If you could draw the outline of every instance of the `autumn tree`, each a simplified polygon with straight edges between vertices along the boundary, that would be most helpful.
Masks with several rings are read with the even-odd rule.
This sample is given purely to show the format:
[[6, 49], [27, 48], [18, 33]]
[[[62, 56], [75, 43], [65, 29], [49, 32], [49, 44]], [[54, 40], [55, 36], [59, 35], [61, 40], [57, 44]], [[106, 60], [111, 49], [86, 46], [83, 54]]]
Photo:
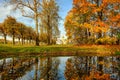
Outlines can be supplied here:
[[21, 43], [23, 46], [23, 38], [26, 33], [25, 34], [26, 27], [27, 26], [22, 23], [19, 22], [16, 24], [18, 28], [16, 29], [18, 29], [18, 33], [16, 37], [20, 38], [19, 39], [19, 42], [21, 38]]
[[[85, 39], [87, 39], [89, 43], [89, 39], [92, 38], [96, 39], [103, 38], [107, 36], [107, 34], [106, 34], [110, 28], [110, 27], [114, 27], [118, 28], [120, 23], [119, 21], [120, 17], [120, 11], [119, 4], [120, 6], [119, 0], [113, 0], [115, 1], [111, 0], [73, 0], [73, 7], [69, 12], [66, 18], [65, 23], [65, 27], [68, 37], [69, 35], [70, 34], [72, 35], [74, 39], [81, 39], [78, 37], [82, 37], [83, 41]], [[71, 30], [75, 30], [73, 31], [75, 32], [69, 33], [70, 29]], [[75, 29], [79, 30], [79, 29], [81, 30], [75, 33], [76, 30]], [[74, 27], [70, 27], [71, 24]], [[78, 32], [82, 32], [82, 36], [80, 33]], [[74, 35], [76, 34], [77, 36]]]
[[27, 35], [26, 33], [27, 36], [26, 37], [29, 42], [30, 45], [31, 43], [32, 38], [33, 40], [34, 34], [34, 29], [31, 27], [26, 27]]
[[6, 39], [8, 31], [8, 27], [7, 26], [6, 27], [4, 23], [0, 23], [0, 32], [4, 37], [4, 44], [8, 43], [7, 42], [7, 39]]
[[[42, 3], [41, 7], [42, 5], [42, 9], [40, 15], [39, 14], [41, 21], [41, 29], [43, 29], [41, 31], [41, 33], [47, 33], [47, 43], [48, 45], [52, 44], [52, 39], [55, 39], [59, 34], [58, 23], [59, 25], [59, 15], [58, 14], [59, 8], [55, 0], [43, 0]], [[44, 30], [46, 31], [42, 31], [43, 30]]]
[[12, 42], [14, 46], [15, 42], [15, 38], [18, 38], [20, 44], [20, 38], [21, 40], [22, 46], [25, 42], [25, 40], [29, 40], [29, 43], [32, 44], [30, 43], [36, 39], [36, 34], [35, 30], [31, 27], [29, 27], [22, 23], [17, 21], [14, 17], [8, 16], [4, 21], [3, 23], [0, 23], [0, 32], [4, 37], [4, 43], [7, 43], [6, 36], [9, 35], [7, 36], [12, 36]]
[[21, 39], [22, 46], [23, 45], [23, 43], [24, 45], [27, 40], [28, 44], [34, 43], [32, 42], [36, 40], [36, 34], [35, 30], [31, 27], [30, 26], [26, 26], [25, 24], [19, 22], [17, 28], [18, 26], [18, 33], [16, 37]]
[[[119, 17], [120, 11], [120, 5], [119, 7], [120, 3], [119, 4], [120, 0], [113, 0], [115, 1], [111, 0], [73, 0], [73, 7], [69, 12], [66, 18], [65, 24], [65, 28], [68, 36], [72, 38], [73, 39], [77, 40], [77, 41], [80, 45], [80, 41], [79, 43], [78, 40], [81, 41], [81, 39], [86, 43], [88, 43], [89, 42], [89, 38], [92, 37], [95, 39], [105, 38], [106, 36], [106, 34], [110, 28], [111, 27], [116, 27], [118, 28], [119, 27], [120, 15]], [[100, 67], [98, 69], [101, 73], [102, 76], [103, 72], [103, 64], [99, 64], [98, 66]], [[101, 62], [103, 61], [103, 57], [98, 57], [98, 61]], [[97, 42], [100, 44], [102, 44], [102, 42], [100, 41]], [[84, 39], [88, 41], [86, 42], [84, 40]], [[82, 32], [82, 34], [78, 33], [81, 32]], [[80, 31], [77, 32], [77, 30], [78, 30]]]
[[23, 13], [21, 14], [25, 17], [28, 17], [34, 19], [35, 20], [36, 32], [37, 36], [36, 37], [36, 44], [38, 47], [39, 43], [39, 39], [38, 41], [39, 37], [38, 39], [39, 35], [38, 26], [38, 16], [41, 10], [40, 5], [40, 0], [6, 0], [6, 2], [7, 2], [14, 5], [15, 6], [14, 9], [18, 9]]
[[17, 32], [16, 28], [17, 29], [16, 23], [17, 23], [16, 19], [10, 16], [8, 16], [7, 19], [4, 20], [5, 27], [6, 25], [8, 28], [8, 34], [11, 35], [12, 35], [12, 37], [13, 41], [12, 42], [14, 46], [15, 43], [15, 35]]

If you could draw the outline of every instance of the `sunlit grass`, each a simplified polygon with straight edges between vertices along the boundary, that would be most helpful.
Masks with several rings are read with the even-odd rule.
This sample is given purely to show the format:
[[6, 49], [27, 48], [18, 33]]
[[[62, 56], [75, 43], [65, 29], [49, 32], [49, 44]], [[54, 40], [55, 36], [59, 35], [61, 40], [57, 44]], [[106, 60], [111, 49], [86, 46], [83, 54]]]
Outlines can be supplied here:
[[81, 54], [85, 55], [83, 54], [90, 55], [88, 54], [99, 55], [112, 55], [117, 54], [114, 52], [119, 51], [120, 51], [120, 49], [119, 45], [111, 45], [113, 46], [109, 45], [78, 45], [80, 46], [72, 45], [48, 45], [50, 46], [44, 45], [37, 46], [31, 45], [18, 45], [4, 44], [0, 44], [0, 52], [3, 53], [13, 53], [17, 54], [22, 53], [51, 53], [52, 55], [56, 55], [56, 53], [61, 54], [59, 55], [66, 54], [67, 57], [68, 54], [71, 55], [69, 54], [74, 55], [72, 54], [83, 55]]

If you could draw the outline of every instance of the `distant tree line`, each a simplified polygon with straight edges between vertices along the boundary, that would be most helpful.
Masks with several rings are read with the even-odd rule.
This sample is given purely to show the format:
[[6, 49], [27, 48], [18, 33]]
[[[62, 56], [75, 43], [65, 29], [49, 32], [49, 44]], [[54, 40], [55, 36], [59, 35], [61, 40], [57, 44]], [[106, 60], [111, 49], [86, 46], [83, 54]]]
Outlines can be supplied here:
[[25, 40], [27, 40], [29, 43], [30, 44], [35, 41], [36, 34], [35, 30], [31, 27], [27, 26], [24, 24], [20, 22], [16, 21], [16, 19], [10, 16], [7, 16], [7, 17], [2, 24], [1, 22], [0, 25], [0, 36], [1, 34], [4, 38], [4, 44], [7, 44], [7, 38], [5, 37], [10, 36], [12, 37], [12, 44], [15, 45], [15, 38], [19, 38], [18, 39], [19, 44], [23, 44], [21, 45], [25, 44]]

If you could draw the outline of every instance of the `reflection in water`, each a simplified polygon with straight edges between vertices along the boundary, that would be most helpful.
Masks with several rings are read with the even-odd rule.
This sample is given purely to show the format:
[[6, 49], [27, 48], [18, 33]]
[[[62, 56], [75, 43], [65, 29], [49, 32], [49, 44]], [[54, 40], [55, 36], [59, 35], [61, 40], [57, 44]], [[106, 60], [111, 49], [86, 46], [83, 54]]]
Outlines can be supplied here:
[[85, 57], [77, 57], [69, 58], [66, 63], [65, 71], [65, 75], [64, 73], [66, 80], [120, 80], [120, 57], [93, 57], [87, 56]]
[[39, 64], [41, 64], [40, 68], [41, 74], [40, 73], [40, 78], [46, 80], [58, 80], [59, 76], [58, 75], [58, 69], [60, 62], [61, 61], [57, 58], [51, 58], [49, 57], [43, 61], [41, 59], [41, 63]]
[[105, 57], [87, 56], [81, 57], [76, 56], [74, 57], [30, 57], [26, 58], [22, 57], [5, 58], [0, 60], [0, 80], [120, 80], [120, 57], [116, 56], [117, 57]]
[[10, 80], [10, 79], [14, 80], [18, 78], [19, 77], [20, 77], [25, 74], [25, 71], [29, 70], [31, 65], [34, 63], [34, 59], [30, 58], [24, 59], [26, 58], [13, 58], [15, 57], [11, 58], [4, 59], [0, 62], [2, 63], [0, 66], [1, 66], [0, 69], [1, 67], [0, 72], [1, 79], [0, 80]]

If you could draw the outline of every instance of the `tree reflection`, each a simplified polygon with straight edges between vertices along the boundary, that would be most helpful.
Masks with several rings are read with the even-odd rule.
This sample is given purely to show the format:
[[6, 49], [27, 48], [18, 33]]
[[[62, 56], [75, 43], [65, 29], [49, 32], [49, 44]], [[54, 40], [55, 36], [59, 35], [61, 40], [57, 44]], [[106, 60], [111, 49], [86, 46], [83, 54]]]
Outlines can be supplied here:
[[40, 70], [41, 74], [40, 75], [40, 79], [49, 80], [58, 80], [59, 76], [58, 78], [58, 69], [60, 62], [61, 61], [57, 58], [56, 58], [46, 57], [48, 58], [44, 58], [44, 62], [42, 58], [41, 60], [40, 65]]
[[38, 78], [38, 60], [39, 62], [38, 57], [36, 57], [35, 60], [35, 71], [34, 76], [34, 80], [37, 80]]
[[[15, 58], [6, 59], [2, 59], [0, 63], [0, 80], [31, 80], [29, 79], [36, 80], [61, 80], [61, 76], [59, 72], [61, 69], [61, 67], [59, 67], [60, 61], [60, 60], [64, 58], [52, 57], [41, 57], [23, 58], [23, 57], [21, 58], [17, 57], [19, 58], [13, 57]], [[102, 60], [100, 60], [100, 57], [94, 56], [84, 56], [78, 57], [80, 56], [74, 56], [76, 57], [67, 58], [67, 61], [65, 60], [66, 61], [65, 70], [63, 69], [61, 70], [64, 70], [64, 75], [66, 79], [67, 80], [120, 80], [120, 56], [116, 56], [102, 57]], [[100, 65], [102, 65], [102, 69], [100, 71]], [[27, 75], [26, 76], [26, 77], [23, 76]], [[101, 73], [102, 70], [102, 75]], [[63, 66], [62, 68], [64, 68]]]
[[3, 67], [4, 65], [2, 72], [0, 73], [1, 75], [1, 80], [15, 80], [19, 77], [23, 76], [24, 75], [26, 71], [30, 70], [31, 66], [33, 62], [33, 58], [18, 58], [12, 57], [14, 58], [7, 59], [5, 60], [4, 58], [3, 63]]
[[112, 79], [117, 80], [117, 79], [119, 80], [120, 69], [119, 64], [120, 66], [120, 61], [116, 58], [118, 57], [114, 57], [114, 59], [111, 58], [113, 57], [93, 57], [88, 56], [84, 57], [77, 57], [69, 58], [66, 63], [65, 71], [64, 75], [65, 75], [66, 80], [114, 80]]

